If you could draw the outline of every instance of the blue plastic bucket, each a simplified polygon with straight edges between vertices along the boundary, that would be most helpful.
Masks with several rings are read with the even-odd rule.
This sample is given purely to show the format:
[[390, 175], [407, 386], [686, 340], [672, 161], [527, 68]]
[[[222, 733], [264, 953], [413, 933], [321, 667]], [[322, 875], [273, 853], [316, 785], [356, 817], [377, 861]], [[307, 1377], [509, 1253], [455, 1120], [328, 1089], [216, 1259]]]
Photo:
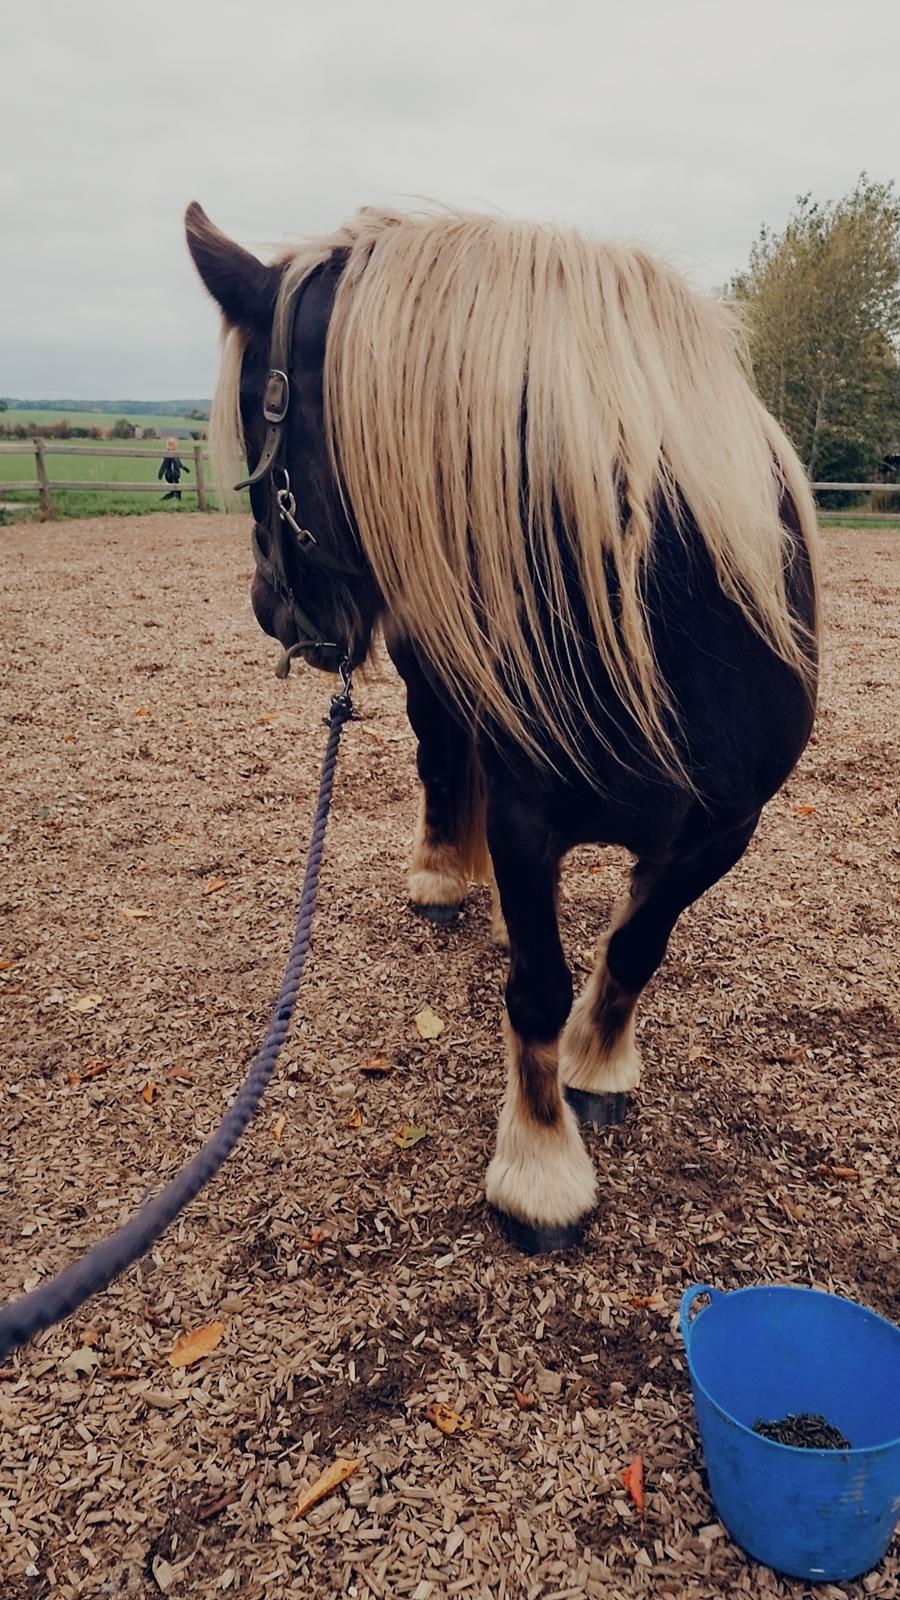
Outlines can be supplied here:
[[[750, 1556], [789, 1576], [821, 1581], [845, 1580], [866, 1572], [885, 1556], [900, 1514], [900, 1328], [851, 1301], [811, 1289], [789, 1286], [760, 1286], [723, 1294], [707, 1285], [692, 1285], [681, 1298], [680, 1319], [712, 1498], [724, 1527]], [[853, 1446], [847, 1450], [809, 1449], [786, 1446], [751, 1432], [754, 1422], [805, 1413], [822, 1414]], [[692, 1304], [699, 1295], [709, 1296], [709, 1305], [690, 1318]]]

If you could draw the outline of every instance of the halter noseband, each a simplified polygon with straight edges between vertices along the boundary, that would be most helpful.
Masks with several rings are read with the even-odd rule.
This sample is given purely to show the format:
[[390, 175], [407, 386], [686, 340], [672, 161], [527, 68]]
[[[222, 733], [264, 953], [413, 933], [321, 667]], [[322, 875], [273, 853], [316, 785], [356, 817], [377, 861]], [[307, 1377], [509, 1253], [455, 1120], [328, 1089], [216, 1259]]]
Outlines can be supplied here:
[[[287, 548], [292, 539], [305, 558], [341, 576], [360, 576], [360, 570], [323, 547], [318, 538], [298, 521], [296, 501], [284, 460], [285, 424], [290, 403], [290, 358], [294, 328], [304, 292], [310, 281], [307, 277], [294, 299], [275, 316], [269, 350], [270, 366], [263, 389], [262, 412], [267, 428], [262, 451], [253, 472], [234, 489], [246, 489], [268, 477], [269, 487], [266, 522], [253, 521], [251, 547], [257, 572], [288, 608], [300, 639], [283, 653], [276, 668], [276, 676], [287, 677], [293, 657], [306, 650], [341, 649], [344, 663], [349, 657], [348, 645], [320, 639], [319, 630], [297, 601], [292, 588]], [[266, 534], [266, 551], [260, 535]]]

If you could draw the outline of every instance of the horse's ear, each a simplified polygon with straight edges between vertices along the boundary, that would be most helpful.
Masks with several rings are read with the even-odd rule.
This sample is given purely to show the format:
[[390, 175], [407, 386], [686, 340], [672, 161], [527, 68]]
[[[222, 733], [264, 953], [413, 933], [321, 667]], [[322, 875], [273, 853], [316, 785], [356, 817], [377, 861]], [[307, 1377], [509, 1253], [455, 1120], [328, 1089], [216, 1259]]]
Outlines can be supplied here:
[[188, 207], [185, 216], [187, 243], [200, 277], [230, 323], [251, 330], [268, 328], [272, 320], [280, 279], [280, 270], [266, 265], [218, 230], [206, 215], [199, 203], [193, 200]]

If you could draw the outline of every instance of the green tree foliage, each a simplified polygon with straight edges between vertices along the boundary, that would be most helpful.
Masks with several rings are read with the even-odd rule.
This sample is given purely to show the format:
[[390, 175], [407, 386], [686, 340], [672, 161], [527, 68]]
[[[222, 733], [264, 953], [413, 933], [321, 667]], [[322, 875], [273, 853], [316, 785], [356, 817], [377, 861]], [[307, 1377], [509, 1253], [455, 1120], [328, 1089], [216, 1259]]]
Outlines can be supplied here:
[[125, 418], [118, 418], [109, 431], [109, 437], [119, 439], [134, 439], [136, 431], [135, 425]]
[[900, 433], [900, 204], [892, 183], [879, 184], [862, 175], [853, 190], [839, 202], [820, 205], [808, 195], [800, 197], [784, 231], [778, 234], [764, 226], [752, 248], [748, 270], [731, 281], [730, 294], [745, 307], [753, 368], [762, 400], [787, 430], [813, 480], [868, 480]]

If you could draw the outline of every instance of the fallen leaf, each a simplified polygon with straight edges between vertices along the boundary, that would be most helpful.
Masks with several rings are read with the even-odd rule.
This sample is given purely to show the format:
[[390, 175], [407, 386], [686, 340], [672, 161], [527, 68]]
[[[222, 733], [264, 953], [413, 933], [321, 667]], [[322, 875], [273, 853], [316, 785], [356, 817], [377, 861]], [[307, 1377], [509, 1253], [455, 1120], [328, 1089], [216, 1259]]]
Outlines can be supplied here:
[[425, 1125], [418, 1126], [405, 1124], [400, 1125], [394, 1134], [393, 1139], [394, 1144], [402, 1149], [407, 1149], [412, 1147], [428, 1136], [428, 1129]]
[[640, 1514], [642, 1529], [646, 1532], [646, 1508], [644, 1486], [644, 1465], [643, 1456], [637, 1455], [622, 1474], [622, 1481]]
[[363, 1458], [337, 1458], [320, 1475], [311, 1486], [302, 1493], [293, 1511], [288, 1519], [288, 1524], [305, 1515], [313, 1506], [326, 1497], [336, 1488], [350, 1477], [363, 1463]]
[[792, 809], [795, 814], [805, 816], [814, 814], [816, 810], [816, 807], [811, 805], [804, 805], [802, 806], [795, 806]]
[[6, 971], [11, 969], [15, 964], [16, 958], [11, 958], [0, 961], [0, 971]]
[[444, 1021], [434, 1013], [430, 1007], [426, 1006], [415, 1017], [415, 1026], [420, 1038], [428, 1040], [436, 1038], [444, 1031], [445, 1025]]
[[132, 717], [143, 717], [151, 714], [151, 708], [143, 705], [137, 707], [132, 713]]
[[594, 875], [602, 873], [605, 871], [605, 866], [601, 864], [597, 864], [588, 868], [589, 875]]
[[71, 1009], [80, 1013], [86, 1013], [94, 1010], [102, 1004], [103, 999], [102, 995], [94, 993], [90, 993], [82, 996], [77, 1000], [70, 1002]]
[[655, 1293], [648, 1295], [635, 1295], [626, 1297], [629, 1305], [635, 1308], [642, 1309], [656, 1307], [660, 1304], [659, 1296]]
[[182, 1067], [177, 1065], [170, 1069], [170, 1077], [175, 1080], [182, 1083], [189, 1084], [193, 1082], [192, 1076]]
[[362, 1115], [358, 1106], [354, 1108], [347, 1120], [347, 1125], [353, 1129], [358, 1129], [362, 1124]]
[[383, 1052], [379, 1051], [376, 1054], [361, 1063], [359, 1069], [362, 1073], [373, 1076], [379, 1076], [387, 1074], [391, 1069], [391, 1063]]
[[852, 1167], [827, 1164], [820, 1164], [814, 1170], [817, 1175], [833, 1179], [851, 1182], [858, 1182], [861, 1178], [858, 1170]]
[[207, 895], [219, 892], [226, 887], [227, 881], [223, 878], [214, 878], [207, 883], [203, 890], [203, 894]]
[[286, 1123], [286, 1118], [284, 1114], [279, 1114], [276, 1118], [271, 1128], [271, 1136], [275, 1142], [281, 1142], [282, 1137]]
[[84, 1346], [91, 1347], [100, 1341], [101, 1335], [101, 1329], [91, 1325], [83, 1329], [82, 1338], [82, 1342]]
[[177, 1368], [187, 1367], [208, 1356], [218, 1346], [225, 1332], [225, 1327], [223, 1323], [216, 1321], [207, 1326], [191, 1332], [180, 1337], [167, 1358], [170, 1366]]
[[141, 1100], [149, 1105], [153, 1104], [157, 1091], [157, 1083], [151, 1078], [143, 1087], [140, 1093]]
[[109, 1061], [100, 1059], [92, 1059], [84, 1062], [81, 1067], [78, 1074], [79, 1078], [85, 1080], [95, 1078], [106, 1072], [109, 1068], [111, 1064]]
[[325, 1240], [326, 1236], [325, 1230], [321, 1229], [315, 1229], [310, 1232], [306, 1241], [301, 1243], [300, 1248], [307, 1252], [314, 1250]]
[[102, 933], [95, 931], [89, 931], [84, 934], [84, 938], [91, 941], [100, 941], [102, 938]]
[[100, 1357], [91, 1349], [85, 1346], [72, 1353], [61, 1364], [61, 1369], [65, 1377], [71, 1381], [80, 1375], [90, 1376], [94, 1369], [100, 1365]]
[[471, 1421], [464, 1418], [454, 1410], [440, 1402], [430, 1402], [426, 1408], [425, 1413], [426, 1418], [436, 1426], [443, 1435], [452, 1436], [458, 1431], [468, 1431], [471, 1427]]
[[133, 920], [145, 920], [152, 919], [153, 913], [147, 910], [126, 906], [120, 907], [120, 912], [123, 917]]
[[514, 1401], [519, 1409], [523, 1411], [528, 1411], [534, 1409], [536, 1402], [534, 1397], [518, 1388], [514, 1387], [513, 1392]]

